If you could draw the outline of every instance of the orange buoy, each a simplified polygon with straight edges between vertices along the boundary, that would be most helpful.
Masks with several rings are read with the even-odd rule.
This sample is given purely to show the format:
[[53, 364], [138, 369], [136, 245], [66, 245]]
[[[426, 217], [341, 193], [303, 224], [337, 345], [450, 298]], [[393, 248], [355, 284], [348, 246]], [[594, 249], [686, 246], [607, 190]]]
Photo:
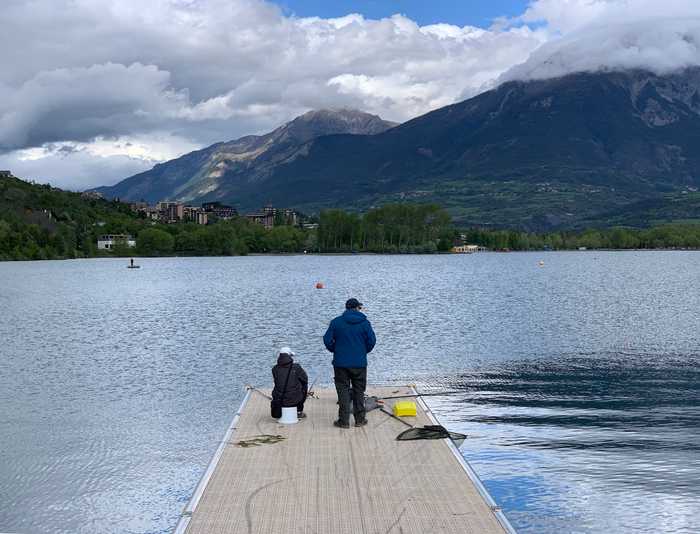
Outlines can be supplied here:
[[317, 282], [315, 286], [317, 290], [318, 289], [324, 289], [324, 284], [321, 282]]

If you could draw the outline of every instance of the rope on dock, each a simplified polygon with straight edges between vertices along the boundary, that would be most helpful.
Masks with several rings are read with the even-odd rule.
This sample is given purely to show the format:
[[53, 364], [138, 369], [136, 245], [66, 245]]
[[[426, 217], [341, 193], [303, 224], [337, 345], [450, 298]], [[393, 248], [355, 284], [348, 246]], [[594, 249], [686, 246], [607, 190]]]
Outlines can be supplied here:
[[264, 434], [254, 436], [246, 439], [233, 442], [233, 445], [244, 448], [258, 446], [266, 444], [274, 444], [287, 439], [283, 436], [279, 435]]

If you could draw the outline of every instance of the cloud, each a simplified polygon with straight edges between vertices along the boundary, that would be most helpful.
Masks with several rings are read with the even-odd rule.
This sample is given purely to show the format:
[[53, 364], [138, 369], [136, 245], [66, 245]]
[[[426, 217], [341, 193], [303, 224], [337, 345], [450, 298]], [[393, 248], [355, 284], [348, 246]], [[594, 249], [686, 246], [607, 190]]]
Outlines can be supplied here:
[[[312, 108], [356, 107], [399, 122], [492, 88], [499, 80], [556, 76], [575, 70], [644, 67], [665, 71], [698, 62], [700, 4], [694, 0], [542, 0], [532, 1], [520, 18], [497, 22], [490, 28], [460, 27], [446, 23], [421, 26], [403, 14], [373, 21], [356, 14], [331, 19], [287, 16], [273, 3], [260, 0], [2, 0], [0, 42], [0, 120], [0, 162], [20, 161], [29, 178], [58, 176], [70, 162], [86, 183], [109, 183], [117, 157], [124, 157], [114, 168], [156, 160], [165, 153], [152, 138], [175, 140], [173, 148], [197, 147], [271, 129]], [[93, 144], [115, 148], [108, 157], [83, 148]], [[135, 156], [125, 147], [133, 140], [149, 157]], [[43, 156], [35, 160], [22, 159], [28, 149], [38, 149]], [[77, 165], [91, 158], [89, 178]], [[82, 148], [73, 152], [53, 150], [58, 146]], [[55, 178], [57, 186], [68, 183], [62, 178]]]
[[82, 68], [63, 68], [40, 72], [20, 85], [0, 103], [0, 112], [2, 119], [0, 126], [0, 149], [14, 149], [30, 147], [58, 141], [84, 141], [101, 136], [114, 136], [156, 127], [165, 119], [186, 104], [186, 93], [170, 89], [170, 75], [154, 66], [145, 66], [137, 63], [129, 66], [108, 63]]
[[49, 147], [42, 147], [8, 153], [0, 156], [0, 168], [12, 170], [15, 175], [40, 183], [48, 183], [65, 189], [79, 191], [103, 185], [113, 184], [124, 178], [149, 169], [153, 167], [154, 161], [135, 158], [124, 155], [117, 155], [104, 157], [96, 156], [84, 150], [74, 150], [68, 155], [65, 148], [58, 152], [53, 150]]
[[390, 120], [402, 121], [477, 92], [499, 74], [523, 60], [546, 39], [546, 32], [525, 27], [494, 30], [440, 24], [422, 27], [403, 15], [370, 21], [357, 13], [334, 19], [286, 17], [274, 4], [260, 0], [70, 0], [4, 0], [1, 15], [0, 49], [14, 51], [0, 59], [0, 153], [64, 142], [87, 143], [100, 137], [105, 139], [147, 135], [152, 132], [168, 132], [199, 146], [268, 130], [312, 108], [353, 107], [376, 113]]
[[551, 30], [559, 33], [560, 37], [552, 40], [533, 52], [526, 62], [513, 68], [503, 76], [500, 80], [552, 78], [575, 72], [588, 72], [635, 69], [648, 70], [662, 75], [688, 67], [700, 65], [700, 2], [692, 0], [593, 0], [539, 0], [531, 5], [519, 20], [528, 23], [544, 21]]
[[[10, 105], [0, 106], [4, 126], [0, 131], [0, 149], [19, 148], [55, 141], [63, 130], [64, 140], [82, 140], [92, 135], [130, 134], [133, 130], [146, 131], [174, 120], [187, 121], [193, 137], [206, 142], [217, 140], [223, 128], [230, 128], [233, 136], [242, 134], [237, 118], [267, 117], [269, 127], [300, 112], [323, 105], [355, 105], [400, 122], [454, 99], [466, 89], [477, 92], [485, 80], [524, 59], [545, 40], [543, 33], [517, 27], [498, 32], [445, 24], [422, 27], [400, 14], [383, 20], [368, 20], [356, 14], [334, 19], [285, 17], [274, 5], [258, 0], [153, 0], [145, 5], [139, 0], [37, 0], [30, 2], [11, 0], [1, 16], [7, 31], [0, 34], [0, 46], [26, 42], [12, 57], [6, 57], [0, 78], [12, 97]], [[388, 89], [378, 99], [365, 91], [366, 83], [352, 91], [349, 85], [329, 81], [358, 78]], [[43, 103], [29, 112], [30, 104]]]
[[41, 183], [60, 183], [61, 187], [72, 190], [82, 190], [103, 185], [111, 185], [126, 177], [152, 168], [154, 164], [177, 157], [184, 153], [196, 150], [199, 146], [186, 139], [164, 133], [153, 132], [146, 136], [133, 136], [114, 138], [97, 137], [89, 142], [68, 142], [46, 143], [39, 147], [27, 148], [0, 155], [0, 168], [13, 170], [15, 175], [28, 178]]

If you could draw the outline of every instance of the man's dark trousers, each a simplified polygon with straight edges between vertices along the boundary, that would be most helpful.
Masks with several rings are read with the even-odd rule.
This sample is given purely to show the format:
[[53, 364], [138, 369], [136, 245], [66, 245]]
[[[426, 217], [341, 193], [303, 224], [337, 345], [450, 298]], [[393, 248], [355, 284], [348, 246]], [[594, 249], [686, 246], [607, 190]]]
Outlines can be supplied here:
[[365, 421], [366, 415], [365, 405], [364, 401], [367, 378], [367, 368], [352, 368], [334, 367], [334, 380], [339, 402], [339, 421], [343, 424], [349, 424], [349, 419], [351, 403], [352, 405], [355, 422]]

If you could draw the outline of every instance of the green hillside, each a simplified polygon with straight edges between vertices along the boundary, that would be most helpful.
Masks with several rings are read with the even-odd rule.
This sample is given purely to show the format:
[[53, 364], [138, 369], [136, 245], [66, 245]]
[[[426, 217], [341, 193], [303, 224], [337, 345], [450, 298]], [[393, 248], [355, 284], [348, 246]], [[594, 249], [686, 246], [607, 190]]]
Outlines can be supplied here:
[[[268, 231], [261, 225], [249, 222], [244, 218], [202, 226], [191, 223], [161, 224], [142, 218], [131, 212], [128, 204], [65, 191], [46, 185], [33, 184], [14, 177], [0, 177], [0, 260], [28, 260], [82, 258], [89, 257], [182, 255], [221, 256], [245, 254], [249, 252], [295, 252], [304, 250], [310, 235], [297, 227], [280, 226]], [[97, 237], [103, 234], [128, 234], [136, 237], [137, 248], [118, 247], [111, 251], [97, 251]]]
[[64, 191], [47, 185], [32, 184], [13, 177], [0, 177], [0, 260], [15, 259], [19, 260], [75, 258], [97, 255], [96, 240], [98, 235], [108, 233], [135, 232], [141, 223], [131, 212], [126, 204], [98, 199], [83, 198], [81, 194]]
[[[700, 209], [700, 194], [672, 195], [658, 201], [648, 201], [610, 214], [605, 230], [587, 229], [542, 233], [474, 226], [457, 232], [447, 212], [436, 205], [404, 203], [388, 204], [361, 214], [339, 210], [321, 211], [318, 230], [304, 230], [298, 227], [283, 225], [268, 229], [243, 217], [202, 226], [191, 223], [161, 224], [136, 216], [126, 204], [64, 191], [45, 185], [32, 184], [13, 177], [0, 177], [0, 260], [27, 260], [122, 256], [225, 256], [251, 253], [286, 252], [341, 252], [428, 253], [448, 250], [459, 233], [464, 233], [467, 242], [482, 245], [495, 250], [560, 250], [584, 247], [600, 249], [663, 248], [700, 248], [700, 225], [696, 218], [686, 217]], [[137, 248], [124, 247], [111, 251], [97, 251], [97, 236], [109, 233], [136, 236]], [[648, 229], [630, 228], [643, 225], [646, 220], [654, 223]]]

